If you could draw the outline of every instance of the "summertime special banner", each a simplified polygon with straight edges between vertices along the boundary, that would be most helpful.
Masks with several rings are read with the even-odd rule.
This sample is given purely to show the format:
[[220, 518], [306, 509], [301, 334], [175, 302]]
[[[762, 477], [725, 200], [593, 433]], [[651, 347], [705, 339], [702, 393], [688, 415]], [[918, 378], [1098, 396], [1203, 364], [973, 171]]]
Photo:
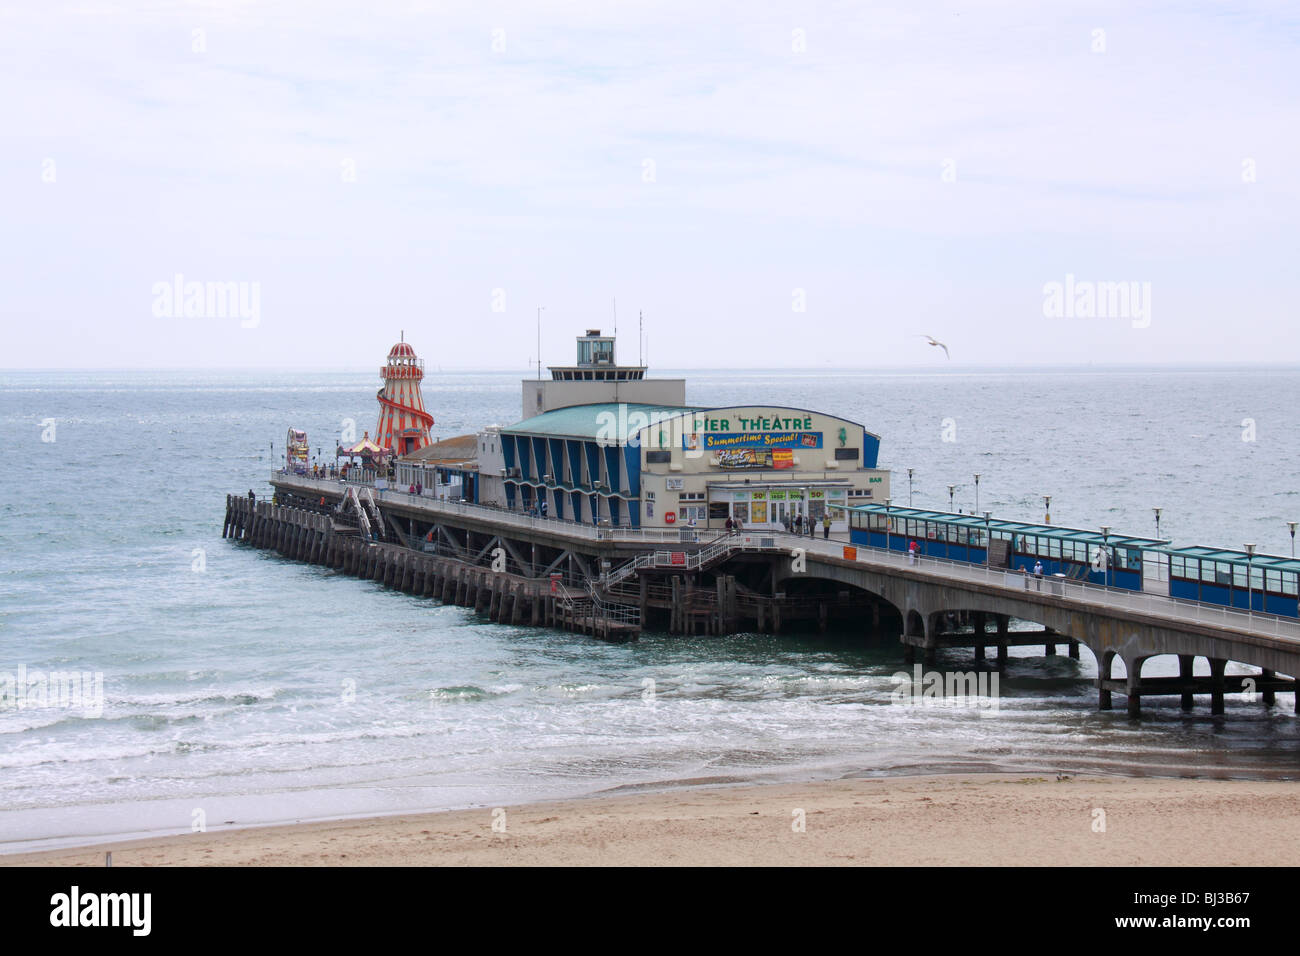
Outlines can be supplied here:
[[724, 450], [749, 448], [764, 449], [786, 449], [805, 448], [816, 449], [822, 447], [822, 432], [742, 432], [690, 433], [683, 436], [683, 448], [688, 451], [699, 450]]

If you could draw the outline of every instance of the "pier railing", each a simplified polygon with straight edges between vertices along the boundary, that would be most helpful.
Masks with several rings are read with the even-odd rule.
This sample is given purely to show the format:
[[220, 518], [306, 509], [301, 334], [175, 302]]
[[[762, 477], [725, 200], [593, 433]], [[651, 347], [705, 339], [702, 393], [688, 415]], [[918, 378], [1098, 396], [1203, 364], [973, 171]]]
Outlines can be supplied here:
[[[850, 545], [846, 548], [856, 550], [855, 562], [917, 572], [937, 572], [949, 579], [982, 583], [1021, 593], [1048, 594], [1102, 607], [1126, 609], [1183, 622], [1192, 622], [1300, 642], [1300, 622], [1264, 612], [1251, 612], [1162, 595], [1052, 576], [1040, 578], [1022, 572], [932, 557], [918, 557], [914, 560], [907, 554], [864, 545]], [[806, 553], [844, 559], [848, 556], [844, 542], [814, 541], [789, 537], [788, 547], [803, 547]]]
[[[711, 532], [695, 529], [652, 529], [596, 526], [553, 518], [542, 518], [480, 504], [431, 498], [390, 489], [374, 492], [380, 503], [418, 506], [431, 512], [485, 518], [512, 527], [544, 531], [551, 535], [589, 541], [610, 541], [643, 544], [649, 552], [611, 573], [606, 582], [615, 585], [645, 567], [698, 569], [712, 548], [790, 552], [797, 547], [807, 554], [909, 573], [939, 574], [952, 581], [980, 583], [1009, 591], [1049, 594], [1097, 607], [1127, 609], [1181, 623], [1195, 623], [1300, 642], [1300, 622], [1264, 612], [1254, 612], [1071, 579], [1052, 577], [1039, 578], [1016, 571], [928, 556], [912, 558], [909, 554], [866, 545], [802, 536], [780, 530], [745, 531], [710, 539]], [[274, 472], [274, 478], [337, 494], [342, 482]], [[686, 545], [678, 549], [664, 549], [665, 544]]]
[[[530, 528], [586, 541], [649, 542], [694, 545], [716, 533], [697, 528], [665, 529], [647, 529], [628, 526], [597, 525], [562, 518], [533, 516], [519, 511], [477, 503], [438, 498], [390, 488], [373, 491], [375, 498], [383, 503], [420, 507], [431, 512], [486, 518], [518, 528]], [[272, 481], [289, 481], [316, 491], [337, 494], [342, 488], [350, 486], [337, 479], [324, 479], [273, 471]]]

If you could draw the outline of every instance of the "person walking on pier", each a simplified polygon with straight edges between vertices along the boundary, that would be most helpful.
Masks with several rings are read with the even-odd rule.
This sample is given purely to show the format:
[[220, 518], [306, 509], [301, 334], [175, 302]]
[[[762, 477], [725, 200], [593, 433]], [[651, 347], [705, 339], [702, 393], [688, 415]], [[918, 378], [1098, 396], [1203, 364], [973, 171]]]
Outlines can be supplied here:
[[725, 528], [727, 533], [730, 534], [732, 533], [734, 528], [733, 519], [729, 516], [728, 516], [725, 523]]
[[1041, 560], [1038, 560], [1035, 565], [1033, 572], [1035, 577], [1041, 579], [1043, 576], [1043, 566]]
[[543, 498], [540, 505], [540, 517], [544, 519], [548, 517], [548, 501]]
[[822, 521], [824, 536], [824, 540], [828, 540], [832, 522], [829, 512], [824, 512]]

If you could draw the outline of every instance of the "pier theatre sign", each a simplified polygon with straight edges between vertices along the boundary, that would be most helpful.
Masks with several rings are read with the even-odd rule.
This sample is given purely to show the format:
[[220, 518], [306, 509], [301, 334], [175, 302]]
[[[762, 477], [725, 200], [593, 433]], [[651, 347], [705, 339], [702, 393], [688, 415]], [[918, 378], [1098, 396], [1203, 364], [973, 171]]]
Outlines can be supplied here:
[[794, 449], [816, 449], [822, 447], [822, 433], [811, 431], [812, 418], [774, 415], [768, 416], [721, 418], [696, 417], [691, 423], [691, 428], [682, 438], [684, 451], [709, 451], [717, 453], [717, 464], [724, 468], [787, 468], [793, 465]]

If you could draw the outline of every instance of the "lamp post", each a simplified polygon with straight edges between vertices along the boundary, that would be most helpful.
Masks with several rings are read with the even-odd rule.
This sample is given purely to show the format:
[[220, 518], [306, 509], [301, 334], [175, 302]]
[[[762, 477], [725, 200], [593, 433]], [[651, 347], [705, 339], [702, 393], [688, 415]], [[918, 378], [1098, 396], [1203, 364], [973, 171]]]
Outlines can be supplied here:
[[986, 553], [986, 567], [991, 567], [991, 539], [990, 526], [991, 512], [985, 510], [984, 514], [986, 529], [985, 547]]
[[885, 498], [886, 516], [886, 524], [885, 528], [886, 536], [886, 551], [890, 551], [890, 510], [892, 499], [890, 498]]
[[954, 499], [955, 485], [949, 484], [948, 488], [950, 499], [950, 514], [954, 509]]
[[909, 484], [909, 508], [913, 506], [913, 480], [914, 468], [907, 468]]
[[1160, 521], [1162, 510], [1160, 507], [1153, 507], [1154, 516], [1155, 518], [1156, 538], [1160, 540]]
[[1287, 523], [1290, 531], [1291, 541], [1291, 555], [1294, 560], [1295, 557], [1295, 539], [1298, 522], [1294, 521], [1288, 521]]
[[1111, 562], [1109, 552], [1108, 539], [1110, 528], [1109, 526], [1101, 526], [1104, 544], [1103, 551], [1104, 575], [1104, 580], [1105, 586], [1110, 587], [1110, 566]]
[[1043, 495], [1045, 514], [1045, 523], [1050, 525], [1051, 521], [1050, 509], [1051, 495]]
[[544, 310], [545, 307], [538, 307], [537, 312], [537, 378], [539, 382], [541, 379], [540, 371], [541, 367], [540, 344], [540, 312]]
[[1253, 616], [1253, 603], [1252, 570], [1253, 556], [1255, 552], [1256, 544], [1247, 542], [1244, 546], [1247, 552], [1248, 566], [1247, 582], [1248, 594], [1248, 618]]
[[981, 476], [979, 473], [974, 474], [975, 492], [975, 512], [979, 514], [979, 484]]

